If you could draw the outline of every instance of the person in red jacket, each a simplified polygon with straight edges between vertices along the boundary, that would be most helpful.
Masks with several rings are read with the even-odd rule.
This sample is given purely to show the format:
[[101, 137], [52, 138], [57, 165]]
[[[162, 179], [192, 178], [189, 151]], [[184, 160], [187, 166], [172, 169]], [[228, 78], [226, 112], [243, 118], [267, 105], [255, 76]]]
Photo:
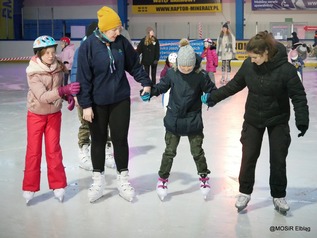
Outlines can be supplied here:
[[53, 190], [56, 198], [62, 202], [67, 184], [66, 179], [65, 169], [62, 162], [63, 158], [60, 144], [61, 116], [62, 101], [65, 97], [70, 104], [68, 108], [70, 110], [74, 109], [75, 102], [72, 95], [78, 93], [80, 89], [80, 84], [76, 82], [62, 87], [64, 71], [67, 71], [63, 63], [57, 60], [56, 53], [57, 42], [51, 37], [45, 35], [37, 38], [33, 43], [33, 47], [35, 55], [32, 57], [26, 70], [28, 84], [29, 88], [27, 96], [27, 147], [25, 159], [25, 168], [22, 189], [27, 205], [34, 196], [35, 192], [40, 191], [41, 163], [43, 138], [44, 136], [45, 151], [47, 166], [47, 173], [49, 188]]
[[210, 38], [206, 38], [204, 41], [204, 50], [201, 55], [202, 58], [206, 58], [206, 70], [211, 80], [215, 83], [215, 78], [214, 73], [216, 73], [216, 69], [218, 66], [218, 56], [216, 52], [216, 46], [214, 42]]

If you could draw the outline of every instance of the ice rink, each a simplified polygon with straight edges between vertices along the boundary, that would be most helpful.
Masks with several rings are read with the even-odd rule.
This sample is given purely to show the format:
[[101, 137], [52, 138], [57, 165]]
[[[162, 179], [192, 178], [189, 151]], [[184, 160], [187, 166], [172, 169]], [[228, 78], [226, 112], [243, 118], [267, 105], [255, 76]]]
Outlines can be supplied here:
[[[181, 140], [169, 180], [169, 196], [162, 202], [158, 197], [155, 190], [162, 153], [165, 147], [163, 122], [164, 112], [160, 97], [152, 98], [149, 104], [142, 102], [139, 96], [140, 85], [129, 76], [132, 89], [132, 110], [129, 134], [130, 156], [130, 181], [136, 190], [137, 196], [133, 202], [127, 202], [119, 196], [116, 187], [116, 170], [106, 168], [106, 195], [93, 204], [88, 202], [87, 191], [92, 181], [92, 173], [79, 168], [77, 137], [79, 122], [76, 110], [69, 112], [64, 104], [62, 119], [61, 143], [68, 182], [64, 202], [60, 203], [55, 199], [52, 191], [48, 189], [45, 158], [43, 156], [42, 167], [41, 189], [27, 207], [22, 196], [22, 183], [26, 145], [26, 103], [27, 85], [25, 71], [28, 62], [0, 63], [0, 129], [1, 133], [0, 148], [0, 238], [34, 237], [39, 238], [88, 238], [100, 237], [113, 238], [211, 238], [254, 237], [258, 238], [275, 237], [297, 238], [302, 237], [317, 238], [317, 71], [312, 67], [304, 68], [304, 84], [309, 102], [310, 116], [310, 126], [305, 136], [298, 139], [293, 110], [290, 122], [292, 140], [287, 161], [288, 187], [286, 197], [291, 209], [285, 217], [274, 210], [269, 188], [269, 159], [267, 134], [264, 138], [262, 152], [256, 168], [256, 181], [252, 198], [246, 210], [239, 214], [234, 206], [238, 192], [238, 178], [241, 156], [240, 132], [242, 124], [246, 94], [245, 90], [207, 110], [207, 106], [203, 106], [204, 129], [205, 139], [203, 145], [211, 174], [211, 193], [205, 201], [199, 189], [199, 183], [195, 165], [190, 153], [188, 140], [185, 136]], [[220, 74], [216, 74], [216, 80], [218, 87]], [[163, 68], [160, 64], [158, 72]]]

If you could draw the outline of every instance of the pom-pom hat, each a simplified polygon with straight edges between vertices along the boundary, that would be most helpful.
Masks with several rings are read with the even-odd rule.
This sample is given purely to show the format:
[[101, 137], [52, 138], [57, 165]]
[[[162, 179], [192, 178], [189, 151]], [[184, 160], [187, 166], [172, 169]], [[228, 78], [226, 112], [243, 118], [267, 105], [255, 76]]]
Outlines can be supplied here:
[[97, 14], [98, 18], [98, 26], [101, 32], [103, 32], [122, 26], [122, 23], [119, 16], [118, 15], [114, 10], [108, 7], [105, 6], [98, 10]]
[[195, 66], [196, 62], [196, 55], [193, 48], [189, 45], [187, 45], [180, 47], [180, 48], [177, 55], [177, 60], [178, 66]]

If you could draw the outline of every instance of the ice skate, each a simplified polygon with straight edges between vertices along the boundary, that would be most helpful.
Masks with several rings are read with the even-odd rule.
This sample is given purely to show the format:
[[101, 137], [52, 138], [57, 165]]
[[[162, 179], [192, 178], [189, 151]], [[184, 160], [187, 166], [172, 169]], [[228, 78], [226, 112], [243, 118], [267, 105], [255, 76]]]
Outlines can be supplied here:
[[208, 175], [201, 175], [201, 179], [200, 177], [199, 179], [201, 183], [200, 184], [200, 189], [204, 197], [204, 199], [207, 199], [207, 196], [210, 191], [209, 179], [210, 178], [206, 176]]
[[225, 85], [226, 81], [225, 82], [225, 77], [223, 75], [220, 81], [220, 84], [223, 85]]
[[82, 148], [79, 149], [79, 156], [80, 162], [79, 167], [83, 169], [88, 171], [92, 171], [93, 169], [90, 154], [89, 149], [89, 145], [83, 145]]
[[250, 201], [251, 197], [250, 195], [241, 193], [238, 197], [237, 202], [236, 200], [235, 206], [238, 210], [238, 212], [240, 212], [247, 207], [248, 202]]
[[112, 147], [111, 142], [107, 142], [106, 149], [106, 153], [105, 164], [107, 168], [115, 168], [116, 166], [114, 158], [112, 151]]
[[117, 179], [117, 186], [119, 191], [119, 195], [126, 200], [130, 202], [132, 202], [133, 198], [135, 197], [135, 193], [134, 189], [129, 182], [129, 178], [128, 171], [123, 171], [119, 174], [118, 172]]
[[88, 191], [88, 198], [91, 203], [93, 203], [104, 195], [105, 183], [105, 178], [104, 173], [97, 172], [93, 172], [93, 178], [92, 176], [93, 182]]
[[167, 185], [168, 183], [168, 179], [159, 178], [157, 183], [156, 190], [159, 197], [163, 202], [164, 199], [167, 195], [168, 189]]
[[273, 202], [275, 209], [276, 210], [283, 215], [286, 215], [287, 211], [289, 211], [290, 208], [285, 199], [286, 198], [273, 198]]
[[227, 75], [226, 82], [227, 84], [230, 80], [230, 76], [228, 75]]
[[60, 188], [58, 189], [54, 189], [54, 194], [55, 198], [59, 200], [59, 202], [63, 202], [65, 191], [65, 189], [64, 188]]
[[23, 197], [24, 197], [26, 201], [26, 205], [28, 205], [29, 201], [34, 197], [35, 192], [29, 191], [23, 191]]

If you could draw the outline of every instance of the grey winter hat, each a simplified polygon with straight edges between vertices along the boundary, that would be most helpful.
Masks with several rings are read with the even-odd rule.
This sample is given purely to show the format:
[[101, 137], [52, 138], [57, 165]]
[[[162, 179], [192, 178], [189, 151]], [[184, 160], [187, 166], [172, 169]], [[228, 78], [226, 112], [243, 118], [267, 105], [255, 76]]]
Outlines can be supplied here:
[[189, 45], [181, 46], [178, 52], [177, 62], [179, 66], [195, 66], [196, 60], [196, 56], [193, 48]]

